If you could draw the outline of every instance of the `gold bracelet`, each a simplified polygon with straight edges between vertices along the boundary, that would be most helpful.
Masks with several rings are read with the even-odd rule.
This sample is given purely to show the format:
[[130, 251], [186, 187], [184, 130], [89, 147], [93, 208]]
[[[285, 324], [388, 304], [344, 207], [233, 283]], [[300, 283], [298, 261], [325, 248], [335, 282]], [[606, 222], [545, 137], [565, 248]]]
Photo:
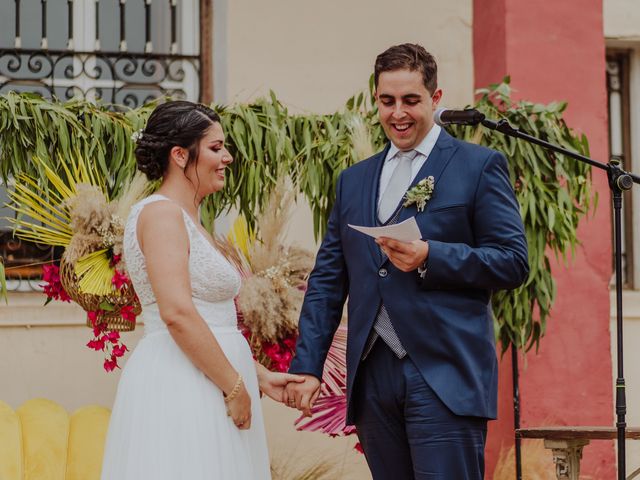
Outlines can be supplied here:
[[236, 382], [234, 386], [229, 394], [225, 396], [224, 401], [226, 403], [228, 403], [235, 398], [238, 394], [240, 390], [243, 380], [242, 376], [239, 374]]

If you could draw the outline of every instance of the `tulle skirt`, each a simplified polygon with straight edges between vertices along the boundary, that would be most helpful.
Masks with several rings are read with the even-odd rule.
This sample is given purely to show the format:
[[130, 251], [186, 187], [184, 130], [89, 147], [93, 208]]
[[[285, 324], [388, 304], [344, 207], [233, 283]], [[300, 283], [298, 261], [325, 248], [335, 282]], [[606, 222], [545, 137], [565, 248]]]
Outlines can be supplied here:
[[270, 479], [270, 467], [255, 368], [248, 344], [236, 327], [226, 326], [220, 327], [210, 326], [230, 362], [242, 376], [252, 399], [252, 422], [250, 430], [239, 430], [227, 414], [222, 392], [196, 368], [176, 344], [166, 329], [155, 331], [143, 337], [128, 360], [121, 377], [111, 417], [103, 461], [102, 480], [211, 480], [215, 479], [246, 480]]

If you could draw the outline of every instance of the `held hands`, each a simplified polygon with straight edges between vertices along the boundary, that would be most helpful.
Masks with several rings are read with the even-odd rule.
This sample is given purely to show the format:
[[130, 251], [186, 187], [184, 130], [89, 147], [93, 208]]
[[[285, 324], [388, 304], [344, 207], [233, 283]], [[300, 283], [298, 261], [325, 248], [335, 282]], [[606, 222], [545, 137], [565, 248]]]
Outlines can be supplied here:
[[258, 379], [260, 391], [277, 402], [284, 403], [284, 396], [285, 388], [290, 384], [300, 384], [306, 381], [303, 376], [285, 373], [273, 372], [266, 369], [260, 370], [258, 374]]
[[283, 402], [290, 407], [296, 408], [302, 412], [304, 416], [311, 417], [311, 409], [313, 406], [320, 393], [320, 387], [321, 383], [319, 379], [311, 375], [306, 374], [301, 376], [305, 379], [304, 383], [289, 383], [284, 390]]
[[311, 416], [311, 409], [320, 392], [320, 381], [315, 377], [311, 375], [298, 375], [286, 373], [272, 372], [256, 362], [256, 366], [260, 391], [276, 401], [293, 408], [297, 408], [303, 412], [305, 416]]
[[412, 242], [403, 242], [385, 237], [381, 237], [375, 240], [387, 256], [393, 265], [403, 272], [409, 272], [415, 270], [422, 265], [428, 256], [429, 250], [428, 242], [420, 240], [416, 240]]

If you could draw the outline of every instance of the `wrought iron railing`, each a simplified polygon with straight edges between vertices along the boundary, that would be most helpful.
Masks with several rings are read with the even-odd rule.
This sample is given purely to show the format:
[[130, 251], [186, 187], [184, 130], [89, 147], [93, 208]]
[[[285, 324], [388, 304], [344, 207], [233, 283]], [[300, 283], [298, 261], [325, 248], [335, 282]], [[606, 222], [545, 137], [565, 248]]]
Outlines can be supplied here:
[[37, 92], [47, 98], [55, 98], [66, 100], [76, 97], [99, 100], [111, 104], [119, 104], [134, 108], [161, 96], [167, 96], [177, 99], [199, 99], [198, 81], [188, 90], [185, 86], [185, 80], [190, 73], [193, 80], [198, 78], [199, 58], [193, 56], [108, 52], [75, 52], [47, 50], [16, 50], [0, 49], [0, 94], [10, 90]]
[[[118, 19], [110, 27], [119, 29], [119, 44], [110, 50], [101, 49], [105, 28], [110, 26], [100, 16], [105, 7], [100, 0], [67, 0], [66, 25], [54, 24], [58, 34], [66, 30], [66, 48], [50, 49], [51, 20], [47, 16], [50, 6], [46, 0], [40, 0], [40, 48], [24, 48], [21, 11], [24, 6], [22, 0], [0, 0], [8, 5], [2, 11], [9, 11], [10, 2], [14, 4], [13, 13], [15, 18], [13, 44], [0, 45], [0, 94], [11, 90], [36, 92], [47, 98], [55, 97], [64, 100], [79, 97], [130, 107], [136, 107], [161, 96], [194, 100], [200, 100], [201, 66], [198, 44], [198, 2], [194, 0], [179, 2], [175, 0], [119, 0]], [[127, 41], [127, 22], [143, 23], [144, 40], [136, 46]], [[168, 33], [162, 30], [165, 23], [157, 23], [159, 13], [164, 18], [168, 17]], [[83, 19], [82, 32], [75, 32], [74, 23], [79, 17]], [[159, 30], [154, 37], [164, 37], [163, 42], [153, 42], [154, 28]], [[181, 20], [179, 25], [179, 7]]]

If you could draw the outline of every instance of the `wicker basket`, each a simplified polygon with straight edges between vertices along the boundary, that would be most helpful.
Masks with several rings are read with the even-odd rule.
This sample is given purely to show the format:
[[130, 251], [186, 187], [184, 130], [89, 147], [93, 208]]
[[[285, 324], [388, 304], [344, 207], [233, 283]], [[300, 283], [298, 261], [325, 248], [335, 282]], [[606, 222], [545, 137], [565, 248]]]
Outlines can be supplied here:
[[[122, 318], [120, 311], [122, 307], [129, 306], [133, 306], [133, 312], [137, 317], [141, 312], [141, 306], [132, 286], [129, 282], [118, 291], [114, 291], [111, 295], [102, 296], [80, 292], [73, 264], [69, 263], [63, 258], [60, 264], [60, 281], [71, 299], [78, 304], [86, 311], [96, 311], [101, 310], [100, 306], [103, 302], [107, 302], [115, 307], [113, 311], [105, 311], [100, 315], [99, 320], [107, 322], [107, 329], [119, 331], [131, 331], [135, 329], [135, 323]], [[87, 317], [87, 326], [92, 327], [91, 320]]]

